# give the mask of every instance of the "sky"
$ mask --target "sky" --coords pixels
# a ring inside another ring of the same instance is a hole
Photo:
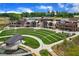
[[[27,12],[31,13],[32,12],[47,12],[48,10],[52,11],[56,11],[69,12],[73,13],[74,12],[79,12],[79,4],[77,3],[0,3],[0,13],[16,13]]]

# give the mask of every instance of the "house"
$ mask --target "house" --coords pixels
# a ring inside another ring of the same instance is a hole
[[[72,21],[68,20],[70,21],[66,20],[68,21],[64,20],[59,20],[58,22],[57,20],[56,27],[56,28],[66,30],[73,31],[77,31],[77,27],[78,29],[77,25],[77,21],[70,20]]]
[[[7,26],[14,27],[21,27],[26,25],[24,24],[28,21],[25,19],[21,20],[15,21],[10,21],[9,25]]]
[[[53,28],[53,24],[54,26],[53,22],[54,21],[47,21],[47,28]]]
[[[25,27],[42,27],[47,28],[47,24],[48,22],[46,21],[49,21],[53,20],[52,17],[26,17],[28,18],[23,18],[27,20],[26,24],[27,26]]]
[[[15,21],[11,21],[9,25],[11,27],[42,27],[47,28],[47,26],[48,22],[46,21],[50,21],[53,22],[50,20],[53,20],[52,17],[27,17],[25,18],[21,19],[23,20]]]
[[[12,27],[35,27],[48,28],[56,28],[66,30],[72,31],[76,31],[79,30],[79,21],[78,20],[79,18],[63,18],[55,20],[52,20],[55,18],[49,17],[27,17],[23,18],[24,19],[17,21],[13,21],[12,24],[11,22],[9,26]]]
[[[52,25],[53,19],[52,17],[40,17],[42,18],[38,20],[39,27],[47,28],[51,26],[53,26],[48,23],[51,23]]]
[[[6,50],[17,50],[19,46],[19,44],[21,44],[24,37],[18,34],[15,35],[4,42],[6,44],[2,47]]]

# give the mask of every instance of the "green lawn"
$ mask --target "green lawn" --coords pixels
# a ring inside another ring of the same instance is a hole
[[[50,56],[50,53],[46,50],[41,50],[40,52],[41,56]]]
[[[31,48],[35,48],[34,49],[39,47],[40,45],[38,41],[34,39],[29,37],[25,37],[24,39],[25,43],[24,44],[31,47]]]
[[[26,34],[27,35],[31,35],[35,36],[39,38],[46,44],[50,44],[56,42],[60,40],[62,40],[66,38],[66,35],[64,34],[59,35],[61,34],[59,33],[58,33],[51,31],[42,29],[36,30],[32,28],[24,28],[20,29],[14,30],[15,29],[3,31],[0,35],[1,36],[9,35],[13,35],[17,33],[22,34],[20,35]]]
[[[11,37],[6,37],[4,38],[0,38],[0,41],[5,41]]]
[[[24,42],[24,44],[32,48],[38,48],[40,45],[38,41],[32,38],[28,37],[24,37],[25,44]],[[4,38],[0,38],[0,41],[5,41],[11,37],[6,37]]]

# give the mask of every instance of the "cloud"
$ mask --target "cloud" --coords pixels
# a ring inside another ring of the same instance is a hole
[[[73,7],[70,8],[68,12],[79,12],[79,4],[75,3],[77,4],[72,4]]]
[[[5,11],[1,10],[0,9],[0,13],[5,13]]]
[[[16,10],[11,10],[3,11],[5,10],[0,10],[0,13],[18,13],[25,12],[29,12],[29,13],[33,12],[33,10],[29,8],[19,7],[20,8],[16,8]]]
[[[79,4],[78,3],[74,3],[71,5],[75,6],[79,6]]]
[[[46,9],[52,10],[54,8],[52,6],[48,6],[40,5],[42,6],[37,6],[38,9],[43,9],[48,10]]]
[[[21,12],[13,10],[9,10],[5,11],[6,10],[0,10],[0,13],[21,13]]]
[[[69,12],[70,8],[68,7],[64,7],[64,10],[67,12]]]
[[[72,13],[76,12],[79,12],[79,7],[73,7],[67,12],[74,12]]]
[[[65,6],[65,10],[68,11],[70,9],[66,7]]]
[[[29,8],[19,7],[18,10],[22,12],[30,12],[28,13],[35,12],[33,10]]]
[[[11,10],[7,11],[5,12],[7,13],[20,13],[22,12]]]
[[[60,8],[64,8],[65,5],[61,3],[58,3],[58,5]]]
[[[79,4],[77,3],[67,3],[69,4],[66,4],[62,5],[64,4],[59,4],[61,7],[62,8],[66,9],[64,10],[70,13],[79,12]],[[68,6],[72,5],[71,6],[71,7]]]

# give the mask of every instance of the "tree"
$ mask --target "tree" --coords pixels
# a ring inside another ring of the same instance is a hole
[[[65,17],[63,18],[68,17],[69,18],[74,16],[74,14],[73,13],[63,12],[58,12],[56,16],[59,17]]]
[[[50,16],[48,17],[54,16],[54,13],[53,12],[51,13],[39,12],[33,12],[29,13],[27,12],[23,12],[22,15],[22,17],[30,17],[28,16],[33,17],[45,17],[48,16],[46,17]]]
[[[24,12],[20,15],[23,17],[29,17],[30,15],[30,13],[26,12]]]
[[[33,17],[39,17],[46,16],[46,13],[42,12],[34,12],[30,13],[30,16]]]
[[[21,19],[21,15],[19,14],[13,13],[9,13],[10,20],[17,20]]]
[[[0,13],[0,17],[9,17],[9,14],[7,13]]]

